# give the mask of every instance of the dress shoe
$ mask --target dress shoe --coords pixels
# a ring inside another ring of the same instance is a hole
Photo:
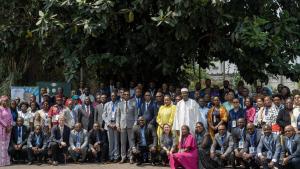
[[[122,164],[126,162],[126,161],[127,160],[123,159],[118,163]]]
[[[27,165],[32,165],[32,162],[28,162]]]
[[[59,165],[58,164],[58,162],[57,161],[53,161],[52,165],[55,166]]]

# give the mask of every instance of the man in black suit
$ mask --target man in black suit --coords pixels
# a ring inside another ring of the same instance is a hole
[[[31,132],[28,138],[27,143],[27,147],[28,159],[28,165],[31,165],[33,161],[34,157],[36,158],[39,163],[37,164],[40,165],[42,164],[42,158],[45,157],[46,153],[47,138],[45,136],[42,131],[42,129],[40,125],[36,125],[38,126],[35,126],[34,132]]]
[[[282,146],[281,157],[281,162],[284,168],[290,169],[294,169],[299,168],[300,164],[300,136],[297,134],[296,133],[294,128],[290,125],[287,125],[284,130],[285,134],[284,138],[284,142]]]
[[[147,125],[145,122],[145,118],[142,116],[138,118],[138,125],[134,126],[133,131],[133,142],[134,146],[132,148],[132,155],[137,161],[137,165],[140,165],[148,160],[148,153],[150,152],[151,155],[152,165],[155,165],[155,159],[157,143],[157,136],[156,131],[152,125]]]
[[[106,160],[108,144],[107,143],[107,136],[105,132],[100,129],[100,126],[98,122],[94,123],[93,128],[89,133],[89,154],[93,154],[92,155],[95,159],[96,162],[100,162],[104,163],[107,159]]]
[[[145,119],[147,124],[151,124],[151,125],[155,126],[156,120],[154,117],[155,117],[155,107],[154,103],[151,99],[151,94],[148,90],[146,93],[145,91],[144,98],[144,102],[142,104],[141,111],[139,115],[139,116],[143,116]]]
[[[27,128],[24,124],[24,119],[21,117],[17,118],[16,124],[18,124],[12,128],[11,140],[10,143],[9,150],[8,150],[10,155],[14,162],[15,159],[16,160],[20,161],[21,160],[25,161],[25,156],[27,147],[27,143],[28,133],[29,133]]]
[[[234,144],[234,153],[235,161],[238,162],[243,163],[243,158],[242,160],[243,154],[243,153],[245,142],[246,132],[245,123],[245,119],[243,118],[239,118],[237,121],[237,127],[232,129],[232,136]],[[234,166],[232,167],[235,167],[235,163],[233,163]]]
[[[52,164],[56,166],[57,164],[58,166],[58,161],[60,158],[60,154],[63,153],[65,158],[67,153],[69,144],[70,129],[69,127],[65,125],[65,118],[62,116],[60,116],[59,119],[59,125],[54,126],[52,129],[51,133],[51,137],[50,139],[51,141],[49,146],[52,152],[52,158],[53,162]]]

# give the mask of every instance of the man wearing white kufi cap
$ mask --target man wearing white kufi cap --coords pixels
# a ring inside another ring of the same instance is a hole
[[[177,107],[174,119],[173,130],[176,130],[178,134],[180,130],[182,125],[187,125],[192,129],[198,121],[200,115],[199,110],[199,106],[197,102],[195,100],[188,98],[188,89],[186,88],[182,88],[181,91],[182,97],[183,99],[177,103]],[[191,130],[192,133],[195,133],[193,132],[195,131]]]

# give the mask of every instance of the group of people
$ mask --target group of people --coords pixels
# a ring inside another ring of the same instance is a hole
[[[251,93],[243,83],[239,83],[236,90],[231,89],[229,82],[225,80],[222,89],[211,87],[211,79],[206,79],[205,88],[201,89],[200,83],[195,84],[195,90],[190,92],[185,86],[177,87],[171,84],[164,83],[157,89],[154,82],[150,82],[146,87],[141,83],[137,84],[130,82],[129,89],[122,88],[120,83],[114,84],[112,80],[107,87],[102,82],[96,93],[96,98],[91,94],[89,88],[85,87],[80,82],[80,89],[72,91],[72,96],[67,98],[61,87],[55,96],[51,97],[43,87],[41,91],[41,99],[40,103],[36,100],[36,96],[31,95],[29,103],[22,101],[18,98],[10,99],[6,96],[0,97],[0,166],[26,162],[30,165],[36,161],[38,165],[46,162],[53,165],[70,162],[81,163],[86,161],[104,163],[128,163],[139,165],[143,163],[160,164],[164,166],[170,165],[171,168],[202,169],[223,168],[227,165],[238,166],[245,168],[277,168],[286,167],[294,169],[300,164],[300,139],[298,133],[300,126],[300,96],[297,92],[291,93],[289,88],[280,84],[276,92],[272,92],[268,89],[263,87],[257,87],[256,91]]]

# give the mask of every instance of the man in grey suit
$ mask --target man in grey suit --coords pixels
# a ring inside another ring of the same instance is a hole
[[[261,136],[261,132],[258,131],[255,127],[253,123],[248,123],[247,126],[247,133],[246,135],[244,148],[243,152],[243,159],[247,168],[251,167],[250,166],[255,169],[259,169],[260,167],[257,162],[257,147],[260,141]]]
[[[285,135],[283,139],[284,141],[283,146],[282,144],[281,159],[283,167],[287,168],[288,169],[294,169],[299,168],[300,164],[300,136],[297,134],[296,133],[294,128],[290,125],[289,125],[285,127],[284,132],[285,130]]]
[[[84,129],[82,127],[81,123],[76,123],[75,126],[75,128],[71,131],[69,141],[70,145],[69,150],[69,152],[72,158],[76,163],[79,162],[84,162],[87,152],[89,143],[88,142],[88,132]]]
[[[259,144],[257,148],[257,152],[260,164],[262,165],[264,169],[274,168],[275,166],[278,167],[278,164],[280,152],[281,151],[280,138],[278,135],[272,133],[272,129],[270,125],[265,125],[264,127],[263,125],[263,130],[264,134],[261,138]]]
[[[102,117],[105,122],[105,124],[104,129],[107,130],[109,145],[109,158],[110,162],[117,162],[120,156],[119,153],[119,132],[117,129],[116,123],[116,119],[118,107],[119,102],[117,100],[117,96],[116,92],[112,92],[111,95],[111,101],[105,104],[104,107],[104,112],[102,116]]]
[[[100,128],[104,127],[103,126],[103,119],[104,121],[103,117],[104,107],[104,103],[101,102],[101,95],[99,94],[97,94],[96,99],[97,104],[95,108],[95,115],[94,122],[98,122],[100,124]]]
[[[213,140],[213,143],[211,147],[210,154],[210,158],[215,161],[218,165],[219,168],[224,168],[224,163],[227,161],[232,161],[233,157],[233,140],[231,135],[228,131],[227,133],[226,126],[224,125],[220,125],[218,128],[218,132],[215,136]]]
[[[244,163],[242,158],[243,156],[245,142],[246,132],[245,123],[245,119],[243,118],[239,118],[237,121],[237,127],[233,128],[232,129],[232,136],[234,144],[234,157],[236,162]],[[233,167],[235,167],[235,161],[233,164]]]
[[[82,125],[82,126],[85,130],[90,131],[93,127],[94,120],[95,110],[91,103],[91,101],[89,97],[85,97],[84,104],[80,107],[78,111],[79,121]]]
[[[118,129],[121,133],[121,159],[120,163],[125,163],[127,151],[126,150],[127,145],[127,141],[129,141],[129,148],[128,153],[131,149],[133,145],[132,138],[133,136],[132,129],[135,124],[137,124],[137,118],[138,114],[137,111],[136,102],[128,99],[131,97],[129,91],[125,91],[124,94],[124,101],[120,102],[118,108],[118,113],[116,117],[116,125]],[[129,152],[127,156],[128,157],[131,157]],[[130,158],[130,162],[132,163],[132,159]]]

